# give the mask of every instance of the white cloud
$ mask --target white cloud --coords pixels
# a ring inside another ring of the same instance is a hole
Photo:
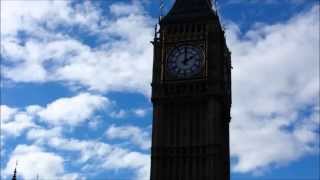
[[[132,15],[117,17],[114,21],[108,22],[108,26],[103,29],[103,35],[109,37],[108,41],[94,51],[87,52],[86,54],[83,53],[78,56],[74,56],[72,61],[68,64],[56,70],[58,78],[65,80],[82,84],[96,90],[103,91],[137,91],[148,95],[150,87],[146,84],[151,81],[151,72],[152,60],[149,58],[152,57],[152,49],[150,44],[144,43],[152,40],[152,30],[150,27],[151,20],[147,17],[137,14],[130,14]],[[149,77],[145,75],[149,73]]]
[[[28,105],[25,109],[28,114],[33,115],[37,114],[37,113],[43,109],[41,106],[37,105],[30,105],[29,107]]]
[[[262,170],[273,165],[278,165],[285,164],[298,159],[307,154],[318,152],[317,143],[318,134],[316,128],[305,128],[306,124],[309,126],[316,126],[316,122],[308,120],[313,116],[318,116],[319,112],[311,110],[319,105],[319,28],[319,6],[315,6],[311,11],[295,16],[287,22],[273,25],[260,25],[243,35],[245,37],[240,39],[240,32],[237,26],[231,24],[227,36],[232,53],[233,63],[233,102],[231,128],[231,156],[238,158],[238,162],[234,164],[233,170],[237,172],[250,172],[258,170]],[[310,115],[305,111],[312,111]]]
[[[59,135],[59,131],[56,129],[52,129],[48,130],[44,129],[36,129],[29,131],[28,136],[29,140],[34,140],[40,145],[47,145],[60,151],[65,151],[76,152],[72,154],[77,155],[75,163],[81,164],[84,168],[82,170],[86,171],[99,170],[99,169],[112,170],[131,169],[135,171],[136,175],[135,179],[145,179],[149,178],[150,160],[150,155],[132,151],[98,141],[94,140],[88,140],[68,139],[63,137]],[[43,132],[48,131],[48,134]]]
[[[110,16],[103,19],[97,17],[104,17],[99,14],[101,10],[88,1],[82,5],[77,5],[75,9],[70,3],[58,1],[42,2],[38,5],[33,1],[13,1],[16,3],[2,3],[4,9],[10,9],[2,12],[2,16],[4,24],[0,27],[10,27],[10,30],[4,30],[2,36],[2,43],[1,50],[5,61],[14,64],[9,66],[3,65],[3,76],[8,79],[15,82],[36,82],[41,83],[49,81],[63,81],[70,85],[80,85],[88,88],[92,90],[105,91],[125,91],[140,92],[146,94],[150,94],[150,89],[149,85],[151,78],[152,54],[152,45],[146,42],[152,41],[153,29],[153,20],[148,16],[143,14],[143,7],[138,3],[117,3],[110,6]],[[60,31],[53,31],[54,28],[47,28],[44,22],[50,22],[49,27],[61,25],[68,27],[68,29],[76,28],[76,25],[81,25],[81,30],[86,31],[90,35],[100,36],[100,45],[93,48],[82,42],[78,41],[72,32]],[[22,41],[17,34],[18,31],[26,32],[28,35]],[[33,7],[38,7],[43,6],[43,10],[39,10],[32,11]],[[12,22],[18,22],[22,19],[21,25],[12,25]],[[14,12],[19,12],[17,16]]]
[[[319,106],[311,110],[311,114],[303,119],[304,124],[298,124],[294,131],[294,136],[300,143],[307,144],[311,145],[312,146],[308,146],[304,147],[309,149],[306,150],[312,150],[313,145],[315,145],[315,147],[318,147],[318,153],[319,151],[320,140],[319,137],[319,133],[316,132],[319,131],[320,123],[320,111]]]
[[[121,109],[118,111],[114,111],[110,113],[110,117],[115,118],[124,118],[126,116],[127,112],[125,110]]]
[[[142,14],[143,12],[141,11],[143,7],[141,7],[138,1],[135,1],[134,4],[120,3],[122,2],[113,4],[109,7],[111,13],[117,16],[121,16],[123,15],[125,16],[133,14]]]
[[[92,117],[88,123],[89,127],[94,130],[96,130],[98,127],[102,122],[102,120],[100,116],[95,116],[93,119]]]
[[[47,129],[39,125],[35,125],[33,122],[37,114],[50,117],[59,122],[58,125],[61,125],[60,117],[68,117],[72,120],[78,119],[73,117],[89,117],[90,112],[83,115],[79,115],[79,106],[82,111],[90,106],[89,108],[96,109],[95,105],[105,103],[106,99],[93,95],[85,93],[69,98],[61,98],[47,105],[46,108],[36,105],[27,106],[24,111],[4,105],[1,106],[1,120],[6,123],[4,127],[2,123],[2,131],[7,132],[8,122],[17,121],[14,125],[10,125],[9,132],[14,134],[20,132],[27,131],[26,138],[34,145],[18,145],[10,156],[6,166],[3,170],[3,177],[8,177],[12,174],[16,160],[19,161],[18,171],[19,175],[26,179],[31,179],[39,175],[39,177],[68,179],[80,179],[79,174],[65,172],[64,167],[64,159],[70,158],[70,156],[61,156],[52,152],[47,152],[48,147],[55,148],[56,152],[67,151],[76,152],[71,154],[78,156],[74,162],[79,164],[84,168],[81,171],[96,169],[115,170],[130,169],[135,172],[135,179],[145,179],[149,177],[150,161],[150,155],[138,152],[135,152],[112,145],[94,140],[88,140],[68,139],[63,136],[63,130],[64,126],[55,126],[51,129]],[[145,144],[146,133],[138,130],[134,132],[134,142],[143,148],[151,146]],[[30,122],[31,126],[25,126],[19,119]],[[24,128],[17,131],[14,130],[23,125]],[[69,111],[68,107],[72,107],[73,111]],[[134,130],[134,127],[130,128],[128,130]],[[139,133],[143,137],[138,137]]]
[[[130,152],[120,149],[118,149],[114,151],[106,158],[106,161],[101,165],[107,169],[126,169],[128,168],[137,170],[136,173],[136,179],[140,180],[149,179],[150,177],[150,155],[148,154],[144,154],[136,152]]]
[[[94,115],[97,111],[102,110],[106,110],[110,104],[109,100],[105,97],[98,95],[91,94],[87,93],[81,93],[76,96],[72,97],[67,97],[58,99],[52,102],[45,107],[37,105],[33,105],[25,107],[25,111],[10,107],[5,105],[1,105],[1,129],[3,133],[2,135],[15,137],[19,136],[24,132],[29,129],[39,127],[35,122],[36,118],[51,125],[68,125],[72,127],[76,126],[83,122],[87,120],[97,121],[98,119]]]
[[[62,129],[61,127],[57,127],[49,129],[40,128],[40,127],[38,128],[33,128],[28,131],[27,135],[27,139],[31,140],[38,144],[46,144],[49,139],[55,138],[62,137]]]
[[[1,131],[3,136],[6,137],[11,136],[15,137],[19,136],[28,129],[32,127],[36,127],[37,125],[33,123],[33,116],[31,116],[24,112],[20,111],[19,112],[16,108],[12,108],[10,107],[5,105],[1,105],[0,111],[1,113],[1,118],[0,116],[1,122]]]
[[[110,139],[118,139],[127,140],[127,139],[132,143],[138,146],[142,149],[149,149],[151,145],[151,141],[149,132],[143,130],[138,127],[134,126],[118,126],[112,125],[107,129],[106,134],[106,136]]]
[[[58,26],[71,23],[74,25],[78,25],[83,26],[92,30],[96,28],[96,27],[92,25],[99,23],[100,12],[96,9],[94,5],[89,2],[82,3],[77,5],[73,7],[71,5],[71,1],[59,1],[55,0],[51,1],[46,1],[30,0],[26,1],[20,0],[16,0],[14,1],[1,1],[1,36],[16,36],[18,32],[24,31],[32,33],[38,32],[37,33],[45,31],[44,24],[47,29],[54,29]]]
[[[4,105],[1,105],[0,108],[1,122],[6,122],[11,120],[11,117],[12,119],[15,113],[16,115],[17,110],[16,108],[12,108],[8,106]]]
[[[61,98],[49,104],[44,108],[38,112],[38,114],[41,120],[45,121],[50,124],[59,125],[66,125],[75,126],[93,116],[93,115],[97,110],[106,109],[109,104],[108,99],[104,97],[99,95],[95,95],[87,93],[82,93],[76,96],[67,98]]]
[[[81,163],[85,163],[90,160],[98,160],[105,156],[111,151],[113,147],[108,144],[107,144],[92,140],[87,140],[67,139],[58,137],[54,137],[46,140],[49,142],[47,142],[49,146],[53,147],[59,150],[72,151],[76,152],[80,152],[80,156],[77,160],[76,162]]]
[[[131,117],[131,115],[139,117],[145,117],[149,110],[149,107],[148,109],[146,108],[131,108],[133,109],[127,110],[122,109],[111,111],[113,112],[110,112],[109,116],[113,118],[119,118],[117,119],[126,118],[130,115]]]
[[[73,179],[81,179],[78,175],[74,173],[70,174],[65,173],[64,168],[64,159],[61,157],[53,153],[44,151],[43,149],[37,146],[31,145],[18,145],[12,153],[11,157],[7,164],[5,169],[3,170],[4,176],[11,176],[17,161],[18,163],[18,175],[23,177],[25,179],[35,179],[38,174],[40,178],[53,179],[64,179],[68,180]]]
[[[137,109],[133,109],[133,113],[137,116],[139,117],[143,117],[147,114],[148,110],[149,109],[138,108]]]

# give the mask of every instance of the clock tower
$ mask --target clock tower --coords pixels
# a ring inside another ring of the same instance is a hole
[[[230,180],[229,135],[229,130],[231,99],[231,56],[226,44],[224,33],[217,14],[212,8],[211,0],[176,0],[171,10],[160,21],[160,28],[156,31],[153,43],[154,49],[152,88],[153,118],[153,123],[151,157],[151,180]]]

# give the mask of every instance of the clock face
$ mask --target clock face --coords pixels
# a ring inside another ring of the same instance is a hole
[[[192,77],[194,75],[198,74],[201,70],[202,63],[203,57],[202,52],[199,48],[189,45],[185,45],[174,48],[171,52],[170,51],[167,61],[167,68],[170,73],[175,76],[182,78]]]

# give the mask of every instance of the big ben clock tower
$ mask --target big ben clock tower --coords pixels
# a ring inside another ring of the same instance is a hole
[[[213,9],[210,0],[177,0],[167,15],[160,20],[160,29],[156,34],[153,42],[154,48],[154,57],[152,87],[153,119],[151,170],[151,180],[230,180],[229,137],[229,130],[231,99],[231,62],[230,53],[226,45],[224,33],[217,14]]]

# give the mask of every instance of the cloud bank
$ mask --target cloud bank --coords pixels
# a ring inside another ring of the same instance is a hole
[[[231,155],[238,160],[234,165],[233,170],[237,172],[248,172],[265,168],[274,165],[281,165],[297,159],[307,154],[318,152],[319,138],[318,132],[319,122],[319,12],[319,6],[315,6],[310,11],[299,14],[286,22],[272,25],[266,25],[262,24],[242,35],[239,29],[235,24],[231,24],[227,35],[228,43],[232,52],[233,66],[233,101],[231,129]]]
[[[72,5],[70,1],[36,1],[25,2],[19,1],[1,1],[1,7],[2,37],[1,51],[6,61],[2,66],[4,78],[17,83],[22,82],[44,83],[49,81],[60,82],[87,87],[90,90],[94,90],[102,92],[115,91],[124,91],[139,92],[145,94],[149,94],[149,83],[151,79],[152,53],[152,45],[148,42],[152,39],[154,19],[144,14],[144,10],[141,4],[136,2],[126,4],[122,3],[116,3],[110,6],[108,18],[100,18],[104,17],[99,8],[88,1],[83,4]],[[74,37],[72,32],[65,31],[65,29],[77,29],[82,33],[97,38],[98,43],[89,45],[78,39],[82,37]],[[34,11],[32,7],[38,7],[42,7]]]

